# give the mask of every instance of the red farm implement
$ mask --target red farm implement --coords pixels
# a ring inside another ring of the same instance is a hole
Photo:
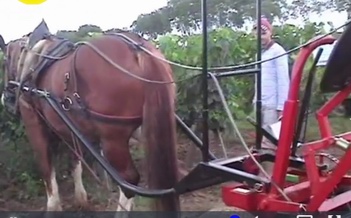
[[[351,201],[351,177],[347,175],[351,165],[351,152],[349,148],[351,137],[351,132],[337,135],[333,135],[329,121],[327,116],[348,97],[351,92],[349,68],[346,58],[351,45],[349,39],[351,35],[351,28],[347,28],[336,44],[327,65],[325,73],[321,83],[321,91],[337,93],[316,112],[316,117],[318,121],[321,139],[311,142],[300,144],[302,151],[302,156],[298,158],[295,154],[297,144],[296,137],[299,133],[300,119],[295,119],[305,113],[303,106],[304,100],[300,105],[299,93],[303,71],[308,58],[316,48],[322,45],[334,43],[335,38],[328,36],[315,40],[301,48],[293,69],[291,85],[288,99],[285,104],[279,139],[277,143],[277,150],[273,159],[267,158],[267,155],[257,152],[254,156],[261,161],[274,161],[274,169],[271,182],[262,186],[251,187],[243,184],[230,184],[224,185],[222,190],[223,200],[226,204],[250,211],[288,211],[292,212],[305,211],[309,212],[342,210]],[[335,146],[346,151],[344,155],[331,170],[318,159],[316,158],[323,149],[329,148]],[[251,164],[250,157],[247,157],[247,161]],[[314,73],[314,66],[310,73]],[[264,134],[270,134],[267,130]]]

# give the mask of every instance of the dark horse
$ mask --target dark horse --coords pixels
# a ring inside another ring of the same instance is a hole
[[[178,180],[178,171],[176,151],[175,94],[175,86],[170,65],[157,59],[153,56],[164,58],[160,51],[149,42],[134,33],[124,31],[118,34],[107,33],[78,45],[50,34],[45,22],[43,21],[31,34],[5,44],[1,36],[0,45],[4,53],[5,89],[1,98],[4,105],[8,108],[12,105],[21,117],[24,124],[27,136],[36,154],[47,192],[47,210],[52,211],[62,210],[53,164],[54,147],[63,139],[71,144],[77,144],[69,129],[45,100],[24,92],[16,93],[15,104],[10,104],[11,92],[8,81],[15,80],[25,85],[48,91],[57,101],[68,116],[85,136],[93,142],[99,143],[107,160],[126,181],[134,185],[139,184],[140,176],[132,160],[128,143],[134,131],[142,125],[145,140],[148,187],[154,189],[172,188]],[[81,179],[82,173],[82,166],[78,158],[74,157],[73,175],[75,187],[75,198],[81,206],[87,206],[87,195]],[[155,199],[153,211],[180,211],[179,198],[176,194]],[[120,202],[123,207],[118,206],[118,210],[125,208],[130,211],[134,195],[127,190],[122,189],[120,193]],[[150,51],[154,55],[149,55],[140,49],[142,47]]]

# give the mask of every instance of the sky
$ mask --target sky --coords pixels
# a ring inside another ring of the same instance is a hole
[[[141,14],[150,12],[166,5],[168,0],[92,0],[48,0],[44,3],[40,5],[26,5],[21,3],[17,0],[1,0],[0,25],[0,34],[2,34],[6,42],[19,37],[32,31],[40,22],[44,18],[51,32],[55,32],[62,29],[66,30],[70,29],[75,30],[80,26],[84,24],[94,24],[99,26],[104,30],[112,28],[116,28],[129,27],[134,20]]]
[[[6,42],[20,37],[32,31],[40,22],[44,18],[51,32],[55,33],[58,30],[75,30],[80,26],[84,24],[92,24],[100,26],[104,30],[112,28],[118,28],[129,27],[134,20],[141,14],[150,12],[166,5],[167,0],[100,0],[96,1],[92,0],[50,0],[40,5],[25,5],[16,0],[2,0],[0,16],[0,33],[4,38]],[[310,20],[317,21],[332,21],[337,26],[342,25],[346,20],[346,15],[342,13],[335,13],[327,12],[322,16],[312,16]],[[291,21],[289,23],[297,23]]]

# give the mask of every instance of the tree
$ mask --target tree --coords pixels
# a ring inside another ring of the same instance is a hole
[[[169,0],[166,6],[159,9],[149,14],[145,14],[138,17],[136,21],[134,21],[131,27],[138,32],[142,32],[154,36],[155,33],[164,34],[170,32],[174,29],[185,34],[191,34],[201,29],[201,22],[202,18],[201,7],[201,1],[197,0]],[[256,0],[238,0],[234,1],[230,0],[212,0],[208,2],[208,27],[212,29],[220,27],[242,27],[246,21],[256,19]],[[263,0],[262,7],[263,14],[270,19],[277,18],[284,21],[287,17],[286,12],[282,9],[287,7],[286,1],[282,0]]]
[[[60,37],[68,39],[74,42],[76,42],[80,41],[80,37],[78,36],[77,31],[69,30],[60,30],[56,32],[56,35]]]
[[[152,38],[156,38],[158,35],[162,35],[168,32],[172,32],[171,24],[169,18],[169,9],[168,7],[164,7],[152,12],[149,14],[143,14],[137,17],[139,18],[132,23],[131,28],[136,32],[142,34],[146,34]]]
[[[77,34],[82,37],[86,36],[90,33],[101,33],[102,31],[102,29],[98,26],[90,24],[86,24],[81,26],[78,28],[78,30]]]
[[[74,42],[76,42],[87,39],[93,35],[99,34],[103,32],[101,28],[99,26],[88,24],[86,24],[79,27],[78,30],[61,30],[57,31],[56,35],[60,37],[68,39]]]
[[[294,13],[289,14],[291,15],[289,16],[296,17],[301,16],[307,20],[309,15],[313,12],[320,14],[326,10],[330,10],[340,12],[347,12],[348,19],[349,18],[351,18],[351,0],[306,0],[302,1],[298,0],[293,0],[292,4],[289,6],[289,10]]]

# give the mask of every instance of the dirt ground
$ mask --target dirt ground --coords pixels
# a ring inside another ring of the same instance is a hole
[[[9,184],[3,185],[0,180],[0,187],[5,187],[0,194],[0,211],[38,211],[45,210],[46,198],[43,185],[42,184],[40,194],[37,198],[23,197],[27,191],[19,189],[17,184]],[[182,211],[199,211],[218,210],[222,211],[227,210],[240,210],[238,209],[225,207],[221,200],[220,191],[220,185],[212,187],[181,196],[181,205]],[[112,191],[109,191],[95,182],[89,174],[87,170],[84,170],[85,175],[84,179],[89,197],[90,205],[89,211],[113,211],[117,208],[118,193],[114,187]],[[73,185],[69,175],[62,173],[58,176],[60,193],[64,210],[80,210],[74,206],[73,193]],[[178,140],[179,144],[178,152],[180,161],[185,164],[189,155],[189,148],[193,147],[192,142],[182,137]],[[229,157],[239,156],[245,154],[245,153],[241,145],[237,142],[233,142],[231,143],[226,143],[227,153]],[[223,157],[223,151],[218,139],[211,138],[211,150],[218,156]],[[135,210],[148,210],[149,199],[137,197]],[[199,151],[197,151],[191,155],[192,159],[190,164],[195,164],[200,160],[201,156]],[[247,133],[244,137],[246,138],[246,142],[253,144],[255,135]],[[139,169],[142,163],[137,157],[137,163]],[[134,153],[138,153],[138,149],[134,148]],[[182,166],[189,170],[191,167]]]
[[[6,182],[10,184],[0,184],[3,189],[0,194],[0,211],[38,211],[45,210],[46,200],[44,185],[41,186],[39,197],[26,197],[26,190],[20,189],[18,184]],[[220,185],[189,193],[181,196],[181,205],[182,211],[207,211],[216,208],[222,208],[226,206],[221,202],[220,191]],[[117,206],[118,194],[116,187],[112,187],[112,191],[108,191],[105,187],[98,184],[92,177],[86,169],[84,172],[84,179],[90,204],[89,210],[99,210],[97,211],[115,210]],[[70,175],[66,172],[61,172],[61,174],[57,173],[60,194],[64,210],[80,210],[74,206],[73,193],[73,185]],[[197,149],[193,149],[191,156],[192,160],[187,159],[188,153],[191,147],[194,146],[191,141],[182,136],[178,141],[178,155],[182,166],[182,170],[185,171],[192,169],[186,166],[185,162],[193,166],[201,160],[201,154]],[[212,137],[210,145],[212,152],[221,157],[223,153],[219,140]],[[148,210],[149,199],[137,197],[135,210]],[[229,156],[236,156],[244,153],[242,149],[237,145],[227,146],[227,152]],[[139,169],[141,168],[142,162],[137,156],[135,159]],[[138,148],[132,146],[134,153],[138,155]],[[232,210],[236,210],[234,207]]]

